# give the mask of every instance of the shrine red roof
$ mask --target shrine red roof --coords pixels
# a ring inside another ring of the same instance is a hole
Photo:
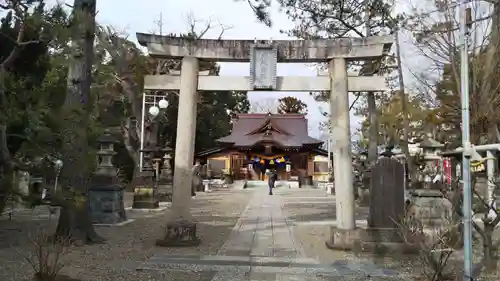
[[[233,121],[233,127],[230,135],[217,140],[218,143],[236,146],[237,147],[250,147],[261,142],[274,142],[283,147],[301,147],[305,145],[321,145],[323,141],[313,138],[308,135],[308,122],[303,114],[239,114]]]

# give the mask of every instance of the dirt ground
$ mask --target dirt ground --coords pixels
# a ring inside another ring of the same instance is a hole
[[[137,265],[155,255],[163,254],[184,255],[216,255],[218,250],[227,239],[237,221],[252,197],[254,190],[218,190],[211,193],[199,193],[193,201],[192,212],[198,223],[198,235],[202,241],[201,246],[189,248],[163,248],[155,246],[155,241],[162,236],[167,211],[145,213],[133,212],[128,215],[135,220],[127,225],[109,227],[96,225],[96,231],[107,240],[104,244],[68,248],[63,258],[65,266],[61,273],[82,281],[94,281],[107,280],[119,281],[146,280],[179,281],[183,280],[198,281],[211,281],[215,272],[147,271],[136,271]],[[370,261],[388,268],[399,268],[402,273],[416,277],[422,273],[422,262],[416,257],[405,257],[388,254],[384,259],[371,255],[329,250],[324,243],[329,239],[331,222],[335,220],[335,200],[333,196],[325,196],[321,190],[295,190],[278,191],[276,196],[283,196],[283,212],[293,225],[293,233],[295,238],[302,246],[306,255],[324,264],[328,264],[338,260],[349,262]],[[12,220],[5,216],[0,216],[0,281],[19,281],[30,280],[33,270],[25,258],[33,255],[34,245],[30,237],[42,229],[52,233],[57,223],[57,215],[49,216],[48,207],[38,207],[34,211],[26,210],[15,213]],[[459,251],[455,253],[456,272],[461,272],[463,253]],[[357,219],[362,220],[367,216],[367,208],[357,208]],[[126,206],[131,207],[132,195],[127,193]],[[480,257],[480,245],[475,243],[476,249],[475,258]],[[486,280],[498,280],[498,274],[491,274]]]
[[[197,273],[171,272],[167,273],[153,272],[136,272],[135,267],[136,262],[143,261],[156,254],[161,253],[192,255],[205,255],[216,254],[220,246],[224,243],[250,199],[249,192],[241,191],[236,193],[229,191],[218,191],[210,194],[201,193],[195,197],[192,210],[196,220],[198,221],[197,232],[202,241],[201,246],[189,248],[163,248],[155,246],[155,240],[162,237],[164,223],[162,218],[167,212],[136,214],[137,220],[122,226],[104,227],[96,227],[96,231],[108,240],[103,244],[69,248],[63,258],[65,266],[61,272],[65,275],[85,281],[111,280],[115,281],[150,280],[204,280],[211,280],[211,273]],[[0,281],[17,281],[28,280],[33,274],[33,270],[25,258],[33,254],[34,246],[30,239],[36,233],[41,230],[53,231],[57,222],[57,217],[48,218],[48,209],[40,207],[33,211],[25,211],[15,214],[12,221],[5,217],[0,217]],[[131,204],[129,195],[127,205]]]

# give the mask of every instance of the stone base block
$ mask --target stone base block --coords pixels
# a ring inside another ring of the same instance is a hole
[[[328,248],[335,250],[341,250],[346,251],[353,250],[359,247],[360,241],[361,233],[364,229],[358,228],[351,230],[345,230],[332,226],[330,229],[330,239],[327,241],[325,243]]]
[[[411,193],[411,202],[408,208],[409,215],[414,216],[418,221],[422,223],[425,228],[439,228],[447,225],[453,217],[453,207],[450,201],[443,196],[442,192],[438,190],[420,189],[421,190],[416,190]]]
[[[369,252],[377,254],[387,254],[392,256],[395,254],[407,254],[416,253],[416,249],[404,243],[397,229],[390,229],[358,228],[351,230],[343,230],[336,227],[331,227],[330,232],[330,239],[325,243],[327,247],[334,250],[338,250],[360,252]]]
[[[171,184],[160,183],[158,184],[157,193],[157,197],[160,202],[172,202],[172,198],[173,188]]]
[[[92,187],[89,191],[89,195],[90,213],[93,224],[117,224],[126,221],[126,214],[124,206],[124,192],[122,186],[102,186],[100,187]]]
[[[329,195],[333,195],[335,194],[335,190],[334,183],[328,182],[326,185],[326,193]]]
[[[159,202],[157,194],[157,190],[155,188],[147,187],[136,187],[134,190],[133,206],[131,207],[134,209],[154,209],[159,208]]]
[[[164,238],[156,241],[156,246],[167,247],[193,247],[197,246],[201,244],[201,240],[197,237],[196,232],[196,222],[182,219],[179,219],[172,222],[168,223],[165,229],[166,230]]]
[[[369,189],[363,188],[358,188],[358,195],[357,202],[359,206],[363,206],[366,207],[370,205],[370,194]]]

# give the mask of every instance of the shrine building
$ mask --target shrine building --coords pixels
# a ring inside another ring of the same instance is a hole
[[[321,148],[324,142],[308,136],[308,121],[303,114],[272,114],[239,114],[232,121],[232,130],[230,135],[216,140],[218,147],[198,153],[196,158],[204,160],[208,165],[212,176],[216,177],[223,174],[229,174],[236,180],[267,180],[266,169],[276,169],[278,176],[278,180],[297,180],[308,185],[317,182],[326,182],[328,178],[328,170],[327,151]]]

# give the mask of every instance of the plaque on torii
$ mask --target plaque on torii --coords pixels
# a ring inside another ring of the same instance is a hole
[[[253,89],[258,91],[273,90],[277,89],[277,48],[273,45],[272,40],[267,42],[263,41],[257,42],[257,39],[251,48],[250,63],[250,82]]]

